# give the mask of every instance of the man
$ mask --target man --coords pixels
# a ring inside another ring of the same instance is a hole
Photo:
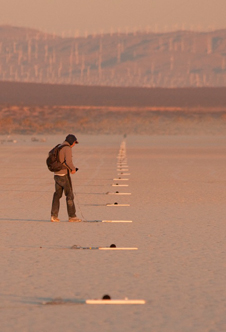
[[[76,214],[76,210],[74,202],[74,198],[72,184],[70,174],[74,174],[78,169],[74,166],[72,159],[72,148],[78,143],[77,139],[74,135],[70,134],[66,138],[62,145],[65,145],[59,151],[59,161],[63,164],[63,168],[59,171],[54,173],[55,187],[55,191],[53,197],[51,213],[51,222],[58,222],[60,221],[58,217],[59,210],[60,204],[60,199],[64,191],[66,198],[67,210],[69,218],[69,222],[81,222],[81,219],[77,218]]]

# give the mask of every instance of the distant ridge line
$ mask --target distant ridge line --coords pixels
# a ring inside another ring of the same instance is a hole
[[[195,29],[185,28],[187,29],[181,27],[169,29],[168,31],[160,30],[155,31],[155,28],[150,26],[148,28],[136,29],[131,28],[131,29],[127,31],[120,28],[120,32],[115,30],[111,32],[112,31],[104,32],[94,32],[96,33],[90,31],[85,33],[78,33],[75,37],[75,33],[68,34],[63,31],[63,38],[62,33],[58,32],[45,31],[39,28],[35,28],[27,26],[20,26],[8,24],[0,24],[0,32],[5,34],[13,32],[22,33],[27,33],[32,35],[37,34],[50,37],[49,38],[74,39],[82,38],[86,39],[90,37],[96,38],[101,37],[108,35],[124,35],[126,36],[132,34],[145,34],[162,35],[166,35],[176,33],[212,34],[220,32],[225,32],[226,28],[218,28],[212,29],[214,28],[204,29]]]

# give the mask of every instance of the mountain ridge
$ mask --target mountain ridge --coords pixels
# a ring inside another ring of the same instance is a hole
[[[181,31],[162,33],[147,32],[119,33],[96,35],[89,35],[85,37],[62,37],[52,34],[48,34],[34,29],[6,26],[0,26],[0,48],[1,52],[0,63],[0,80],[4,81],[33,82],[40,83],[115,86],[158,87],[175,88],[180,87],[197,87],[208,86],[213,87],[226,86],[226,29],[207,32]]]

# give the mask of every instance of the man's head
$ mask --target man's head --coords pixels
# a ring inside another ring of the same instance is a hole
[[[66,137],[65,141],[66,141],[71,145],[69,146],[74,146],[74,145],[79,143],[77,140],[77,139],[74,135],[70,134]]]

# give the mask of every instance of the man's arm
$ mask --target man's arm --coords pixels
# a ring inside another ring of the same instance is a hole
[[[69,147],[65,147],[65,158],[64,163],[65,165],[69,170],[73,175],[76,171],[76,169],[73,163],[72,158],[72,149]]]

